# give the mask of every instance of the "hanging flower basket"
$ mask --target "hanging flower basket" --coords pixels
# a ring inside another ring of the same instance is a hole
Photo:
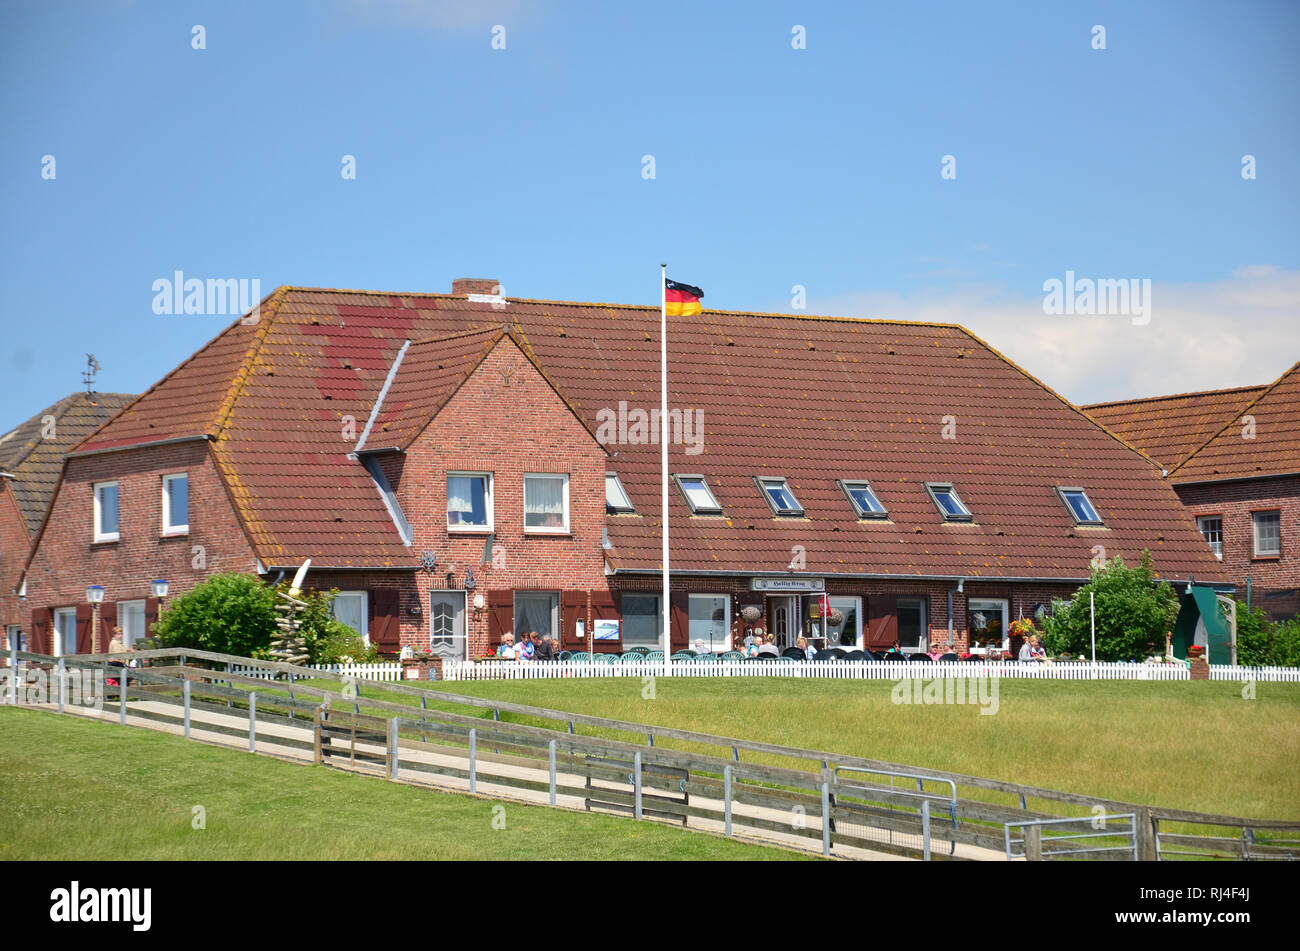
[[[762,611],[754,605],[750,605],[743,608],[741,613],[744,620],[747,624],[752,624],[759,620],[762,616]]]
[[[832,608],[827,616],[828,623],[832,626],[840,626],[844,621],[844,617],[843,612],[838,609]]]

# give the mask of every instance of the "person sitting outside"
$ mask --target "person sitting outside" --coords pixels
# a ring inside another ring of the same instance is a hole
[[[759,638],[747,638],[747,643],[744,649],[745,656],[749,658],[758,657],[761,641]]]
[[[112,636],[108,648],[108,654],[113,655],[126,653],[127,649],[123,642],[123,633],[121,627],[116,626],[112,628]],[[124,667],[127,665],[121,660],[109,660],[108,665],[118,667]],[[115,678],[106,678],[105,683],[109,686],[119,686],[119,681]]]
[[[895,640],[890,648],[885,653],[892,659],[903,659],[905,656],[901,650],[899,642]]]
[[[763,640],[762,644],[758,647],[757,654],[762,655],[767,655],[778,656],[779,652],[775,644],[772,636],[768,635]]]
[[[525,631],[520,634],[520,639],[515,651],[516,659],[520,661],[529,662],[534,661],[536,649],[533,640],[534,631]]]
[[[804,651],[805,655],[808,660],[812,660],[817,654],[815,647],[811,646],[806,637],[800,636],[796,642],[796,646]]]
[[[534,656],[537,661],[547,661],[556,659],[556,651],[554,641],[550,635],[545,635],[535,646]]]
[[[506,631],[503,635],[502,641],[497,650],[497,656],[504,660],[512,660],[516,659],[516,649],[514,645],[514,641],[513,634]]]

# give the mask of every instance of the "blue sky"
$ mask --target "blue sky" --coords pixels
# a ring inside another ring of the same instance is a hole
[[[0,431],[78,388],[86,351],[100,359],[99,389],[139,393],[218,332],[228,317],[154,315],[152,282],[168,276],[258,278],[264,293],[279,284],[444,292],[461,275],[499,278],[509,296],[656,303],[659,260],[670,261],[670,276],[704,286],[706,307],[789,312],[795,284],[807,288],[807,312],[960,321],[1076,402],[1266,382],[1300,358],[1300,107],[1300,5],[1291,3],[831,4],[809,3],[647,4],[321,0],[312,3],[72,2],[0,3],[0,235]],[[1151,321],[1043,314],[1043,283],[1070,270],[1081,276],[1151,280]],[[356,180],[341,177],[342,156],[355,155]],[[1245,154],[1256,156],[1256,179],[1241,177]],[[941,178],[942,156],[955,157],[956,178]],[[1106,50],[1093,49],[1093,25],[1105,26]],[[493,26],[505,27],[505,50],[492,49]],[[206,49],[192,49],[193,26],[204,26]],[[806,49],[791,48],[794,26],[805,27]],[[43,156],[54,155],[56,178],[42,178]],[[654,155],[655,178],[643,179],[642,156]]]

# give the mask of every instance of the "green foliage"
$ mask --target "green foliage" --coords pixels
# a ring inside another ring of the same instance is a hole
[[[1300,615],[1284,622],[1273,624],[1271,630],[1270,654],[1268,663],[1273,665],[1295,667],[1300,666]]]
[[[253,656],[255,651],[266,651],[276,624],[272,590],[254,576],[240,573],[214,575],[190,591],[171,599],[150,633],[166,647],[188,647],[243,656]]]
[[[332,664],[344,662],[361,663],[374,663],[381,659],[379,652],[365,643],[364,639],[349,627],[333,618],[331,605],[339,589],[324,591],[310,589],[297,595],[307,605],[298,616],[299,624],[298,635],[304,639],[312,664]],[[291,583],[284,581],[277,586],[278,591],[288,592]]]
[[[1071,602],[1055,601],[1053,613],[1044,621],[1046,645],[1050,653],[1089,654],[1091,649],[1089,594],[1095,595],[1096,619],[1096,648],[1098,660],[1117,661],[1138,660],[1153,654],[1163,654],[1166,634],[1172,629],[1179,607],[1178,596],[1167,582],[1156,583],[1150,551],[1144,551],[1140,565],[1129,569],[1118,556],[1102,568],[1094,568],[1089,583],[1080,588]]]
[[[1237,599],[1237,637],[1238,663],[1243,666],[1265,666],[1269,664],[1269,623],[1263,610],[1257,607],[1248,608],[1245,602]]]

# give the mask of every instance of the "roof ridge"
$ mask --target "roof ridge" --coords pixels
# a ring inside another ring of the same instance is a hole
[[[258,327],[227,391],[226,396],[219,405],[210,425],[210,434],[215,445],[224,430],[247,380],[251,374],[254,361],[264,346],[270,327],[278,313],[278,308],[283,299],[285,292],[282,287],[276,287],[258,306]],[[240,322],[245,318],[241,315]]]
[[[90,394],[79,391],[74,391],[20,423],[4,435],[11,435],[26,426],[33,424],[49,415],[53,415],[57,425],[76,404],[78,397],[84,397],[89,401]],[[6,463],[10,470],[15,470],[29,458],[41,440],[30,440],[25,445],[23,451]],[[96,397],[119,397],[129,401],[134,399],[133,394],[113,394],[95,393]],[[116,416],[128,403],[124,403],[112,415]],[[96,430],[109,422],[114,417],[110,416]]]
[[[1270,384],[1266,383],[1234,387],[1222,388],[1146,397],[1137,397],[1121,400],[1099,402],[1082,405],[1093,408],[1118,406],[1134,403],[1154,402],[1215,394],[1226,394],[1267,388]]]
[[[1003,354],[996,348],[968,329],[963,327],[962,329],[966,334],[1015,370],[1053,396],[1071,410],[1082,416],[1107,435],[1114,439],[1126,448],[1136,453],[1163,473],[1165,468],[1145,452],[1113,432],[1078,406],[1070,402],[1053,388],[1026,370],[1017,363]]]
[[[504,334],[509,332],[509,325],[504,323],[500,325],[472,330],[463,331],[442,336],[431,336],[411,341],[409,345],[414,346],[426,344],[445,342],[461,338],[469,337],[481,334],[496,333]]]
[[[894,318],[853,317],[793,313],[729,310],[706,308],[702,313],[792,320],[884,324],[925,327],[938,327],[965,330],[961,324],[932,321],[912,321]],[[434,292],[402,292],[356,289],[309,287],[283,284],[280,289],[291,292],[316,292],[330,294],[356,294],[368,296],[426,298],[465,301],[466,296]],[[506,297],[507,303],[530,304],[609,309],[629,309],[659,312],[661,308],[657,305],[627,304],[612,302],[574,301]]]
[[[1171,478],[1230,427],[1236,424],[1238,420],[1265,399],[1281,384],[1300,369],[1300,361],[1297,361],[1253,399],[1243,406],[1228,419],[1219,429],[1214,431],[1206,441],[1202,443],[1182,460],[1179,464],[1169,471],[1168,477]]]

